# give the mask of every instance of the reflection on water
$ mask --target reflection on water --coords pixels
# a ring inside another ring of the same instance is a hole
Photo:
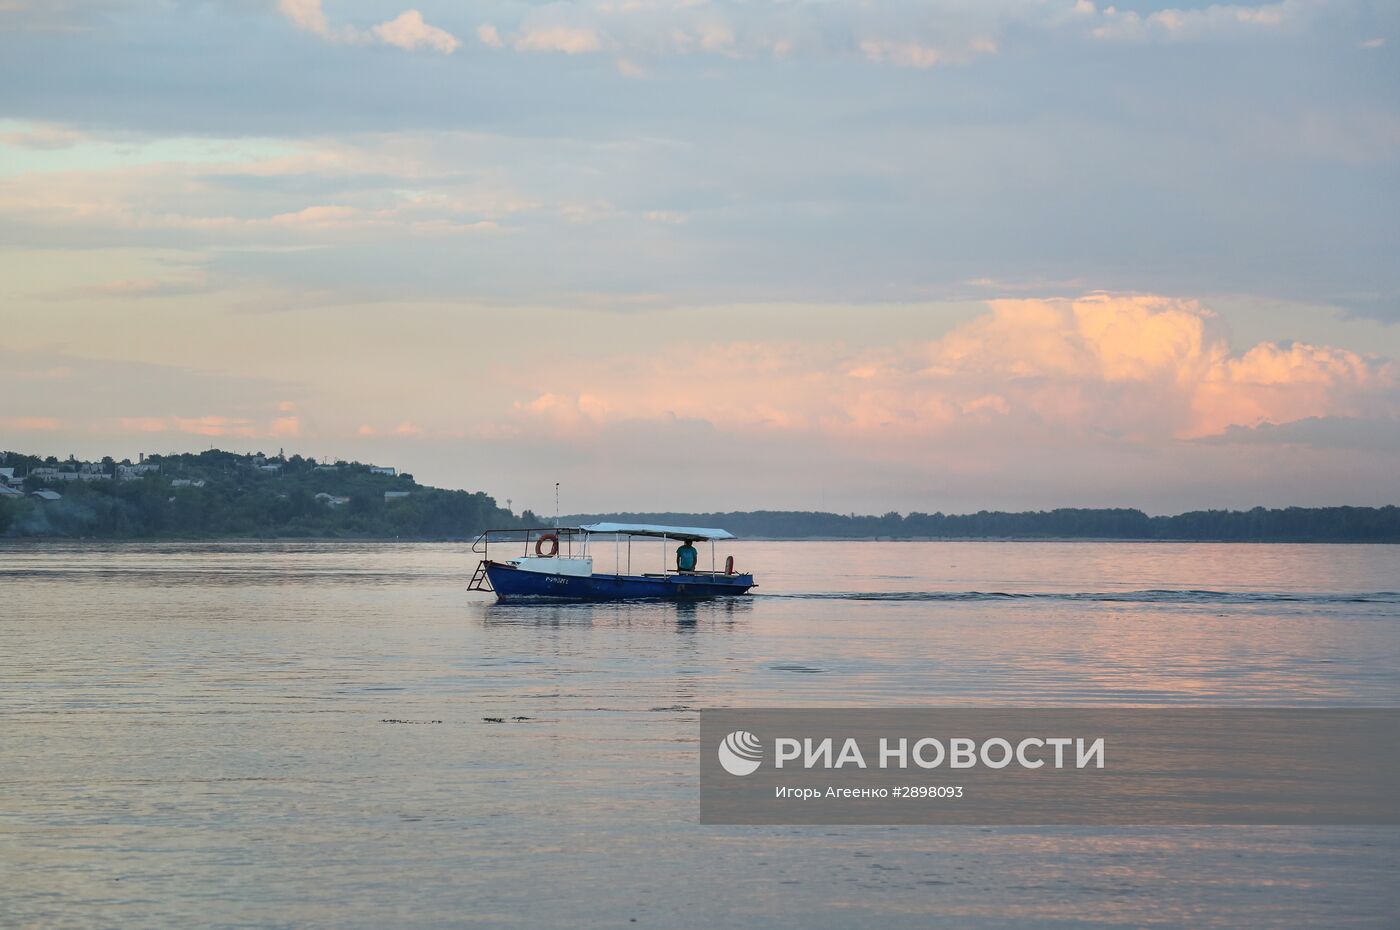
[[[548,926],[827,926],[1030,925],[1381,926],[1393,921],[1400,842],[1394,830],[1206,829],[1159,830],[698,827],[695,708],[720,705],[1101,704],[1245,703],[1395,705],[1400,697],[1400,547],[977,543],[738,543],[730,550],[760,581],[754,598],[694,604],[499,605],[464,589],[475,559],[466,545],[301,544],[17,545],[0,549],[0,911],[7,925],[327,927]]]

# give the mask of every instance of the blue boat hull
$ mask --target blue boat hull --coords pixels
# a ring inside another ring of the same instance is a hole
[[[487,561],[485,565],[486,576],[499,599],[540,598],[572,600],[620,600],[643,599],[686,600],[745,595],[754,585],[753,576],[749,574],[679,574],[663,576],[600,575],[580,576],[557,575],[521,570],[506,564]]]

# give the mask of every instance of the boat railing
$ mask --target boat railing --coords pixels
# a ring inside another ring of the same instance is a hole
[[[679,577],[694,577],[715,579],[722,578],[730,578],[747,573],[737,570],[730,575],[722,570],[706,570],[698,569],[687,572],[669,568],[663,571],[649,572],[644,571],[640,573],[642,577],[667,578],[674,576]]]
[[[483,531],[473,540],[470,551],[477,554],[486,555],[491,544],[500,545],[510,543],[520,543],[527,547],[527,555],[529,544],[540,536],[549,534],[557,537],[561,540],[572,540],[574,536],[583,535],[577,528],[540,527],[523,527],[507,529],[492,529]]]

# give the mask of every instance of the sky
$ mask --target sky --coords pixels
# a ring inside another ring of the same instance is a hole
[[[573,0],[0,0],[0,449],[86,457],[220,448],[367,460],[548,513],[559,480],[565,511],[712,511],[765,508],[871,512],[1133,506],[1155,513],[1210,507],[1400,504],[1400,3],[1358,0],[1103,5],[1085,0]]]

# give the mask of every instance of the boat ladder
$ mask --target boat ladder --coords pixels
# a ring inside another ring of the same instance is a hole
[[[494,592],[486,572],[486,560],[481,560],[478,565],[467,590],[491,592]]]

